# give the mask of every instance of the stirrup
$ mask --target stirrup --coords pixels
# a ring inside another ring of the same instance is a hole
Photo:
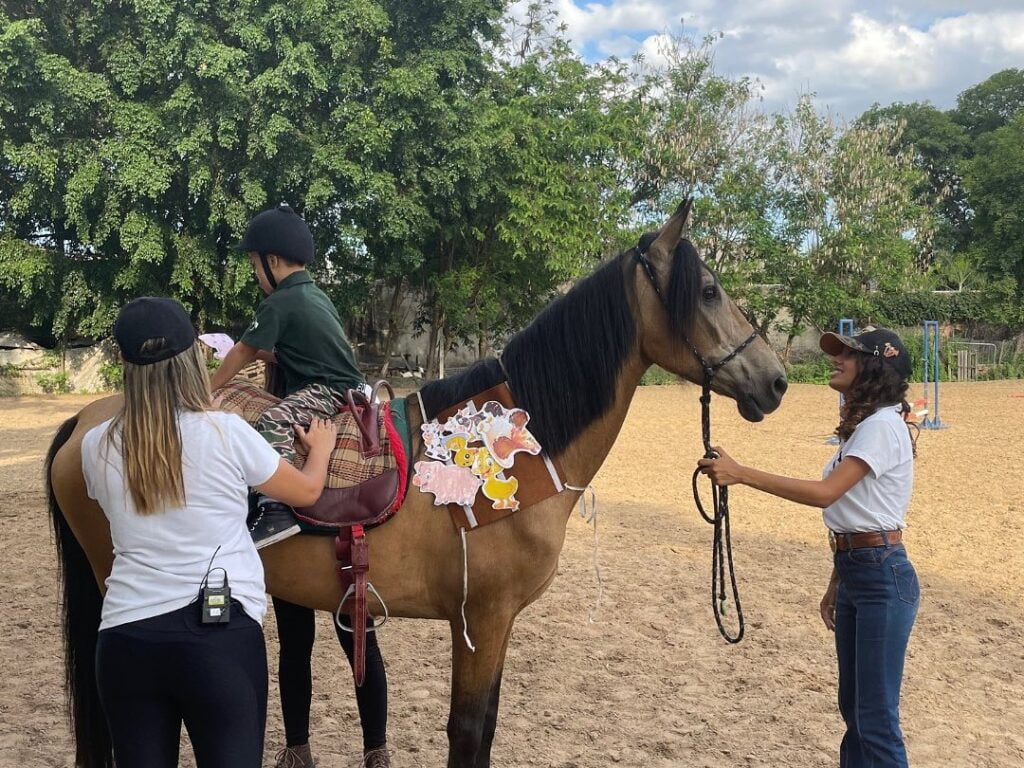
[[[368,632],[375,631],[385,625],[388,621],[390,617],[389,611],[385,602],[380,594],[373,585],[372,582],[367,581],[367,589],[368,593],[373,595],[380,603],[384,611],[383,617],[376,617],[370,616],[371,620],[368,624],[366,631]],[[334,614],[334,620],[337,626],[343,631],[348,633],[352,633],[353,629],[344,625],[340,619],[344,612],[343,607],[346,601],[355,594],[355,587],[353,583],[348,588],[341,600]],[[351,568],[351,566],[346,566],[346,568]]]

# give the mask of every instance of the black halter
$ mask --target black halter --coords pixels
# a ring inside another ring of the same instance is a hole
[[[713,612],[720,633],[729,643],[738,643],[744,637],[745,625],[738,589],[732,552],[728,499],[728,487],[722,487],[712,484],[712,515],[707,512],[701,500],[697,484],[700,473],[699,469],[693,473],[692,486],[695,504],[703,519],[714,526],[712,554],[712,576],[711,593]],[[714,376],[727,364],[739,355],[760,335],[754,330],[751,335],[731,352],[715,363],[710,363],[699,351],[685,332],[682,337],[703,369],[702,392],[700,399],[702,414],[702,439],[706,458],[718,458],[711,446],[711,423],[710,419],[711,385]],[[735,635],[730,635],[723,622],[723,616],[726,611],[725,574],[726,562],[728,565],[732,596],[736,607],[738,628]],[[668,312],[668,304],[657,281],[653,266],[643,250],[637,247],[634,251],[637,260],[644,270],[664,309]]]

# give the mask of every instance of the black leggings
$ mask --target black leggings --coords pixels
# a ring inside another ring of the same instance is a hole
[[[292,747],[308,743],[312,686],[311,658],[315,633],[315,611],[275,597],[273,601],[279,637],[280,649],[278,670],[282,712],[287,746]],[[365,681],[361,687],[356,688],[356,696],[363,734],[364,750],[376,749],[386,743],[387,719],[387,678],[375,631],[367,634]],[[335,625],[336,634],[351,666],[353,656],[353,639],[351,634],[340,629]]]
[[[257,768],[262,762],[267,696],[267,667],[264,637],[260,625],[245,615],[239,603],[233,601],[232,620],[226,625],[201,625],[198,603],[163,615],[103,630],[97,636],[96,671],[99,694],[111,734],[117,768],[175,768],[178,764],[181,725],[183,720],[193,746],[197,768]]]

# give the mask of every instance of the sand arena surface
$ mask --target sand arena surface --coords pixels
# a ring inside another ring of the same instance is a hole
[[[697,387],[675,386],[639,390],[620,440],[594,483],[599,499],[600,562],[606,589],[592,625],[586,620],[597,593],[591,560],[592,532],[575,516],[570,522],[559,575],[547,593],[518,619],[508,656],[493,764],[497,766],[604,767],[834,766],[842,725],[836,710],[833,640],[816,615],[831,563],[819,513],[741,488],[731,495],[736,559],[747,622],[747,640],[729,647],[717,635],[708,603],[711,531],[689,501],[689,475],[700,450]],[[907,547],[921,577],[923,600],[908,657],[902,709],[911,762],[915,768],[1009,768],[1024,765],[1024,446],[1024,381],[942,385],[942,416],[951,429],[922,433]],[[68,766],[73,755],[64,714],[53,548],[41,482],[41,461],[54,429],[91,398],[0,400],[0,515],[3,543],[0,625],[0,766]],[[391,684],[390,737],[398,768],[444,766],[450,664],[447,626],[434,622],[394,620],[381,634]],[[836,396],[825,387],[793,385],[781,409],[758,426],[742,422],[731,403],[715,399],[715,438],[738,459],[772,471],[815,477],[834,449],[822,442],[836,420]],[[360,739],[350,674],[325,616],[320,619],[314,662],[313,744],[324,768],[357,765]],[[276,685],[272,674],[266,766],[283,741]],[[276,638],[271,617],[267,619],[273,673]]]

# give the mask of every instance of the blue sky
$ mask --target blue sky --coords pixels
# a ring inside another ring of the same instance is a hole
[[[793,105],[800,93],[814,91],[819,105],[851,120],[874,102],[929,100],[940,108],[953,107],[957,93],[1003,68],[1024,66],[1024,0],[892,0],[885,2],[862,0],[555,0],[554,4],[566,25],[574,48],[591,62],[612,55],[627,58],[640,49],[650,58],[657,58],[659,34],[682,29],[691,34],[724,33],[716,49],[717,70],[732,76],[750,75],[762,82],[765,108],[782,111]]]

